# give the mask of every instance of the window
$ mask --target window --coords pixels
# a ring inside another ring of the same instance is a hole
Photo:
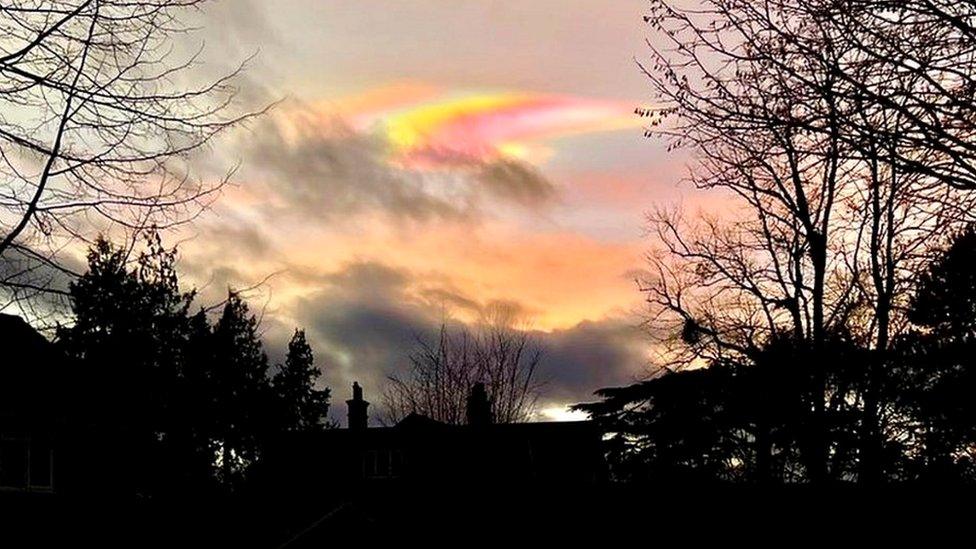
[[[50,440],[45,437],[7,436],[0,436],[0,489],[29,491],[51,491],[53,483],[53,452]]]
[[[376,474],[376,451],[366,451],[363,455],[363,476],[366,478],[373,478]]]
[[[363,453],[363,472],[365,478],[395,478],[402,475],[403,461],[401,450],[370,450]]]

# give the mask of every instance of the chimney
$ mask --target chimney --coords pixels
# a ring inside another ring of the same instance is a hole
[[[472,387],[467,400],[467,421],[468,425],[477,426],[483,426],[492,424],[493,420],[490,401],[483,383],[479,382]]]
[[[366,430],[368,421],[367,409],[370,403],[363,399],[363,393],[362,388],[357,382],[353,382],[353,398],[346,401],[348,408],[348,428],[352,430]]]

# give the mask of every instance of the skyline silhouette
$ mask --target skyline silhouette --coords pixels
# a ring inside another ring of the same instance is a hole
[[[619,0],[457,1],[185,0],[7,0],[0,7],[0,514],[47,546],[74,536],[111,545],[142,535],[150,545],[315,547],[349,533],[415,530],[439,519],[433,532],[578,525],[614,532],[657,515],[666,529],[691,528],[683,506],[707,509],[702,518],[762,536],[793,521],[819,527],[818,511],[863,515],[872,496],[969,489],[976,476],[976,0]]]

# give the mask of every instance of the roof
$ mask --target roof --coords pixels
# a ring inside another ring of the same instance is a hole
[[[27,418],[36,417],[39,410],[44,410],[50,407],[51,402],[57,402],[59,396],[67,383],[63,381],[63,364],[53,344],[31,326],[22,317],[6,314],[0,314],[0,396],[0,415],[19,414]]]
[[[431,428],[445,427],[447,425],[442,422],[433,419],[427,416],[413,412],[408,415],[396,423],[395,427],[402,429]]]
[[[22,317],[0,313],[0,349],[6,356],[31,353],[39,351],[46,352],[50,349],[51,343],[42,335],[25,321]]]

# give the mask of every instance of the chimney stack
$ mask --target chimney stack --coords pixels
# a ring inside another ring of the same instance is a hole
[[[491,406],[484,384],[480,382],[474,385],[471,390],[467,400],[467,424],[474,426],[483,426],[492,424],[493,420]]]
[[[370,403],[363,399],[363,392],[361,387],[357,382],[353,382],[353,398],[346,401],[348,409],[348,428],[351,430],[364,430],[367,428],[368,418],[367,409]]]

